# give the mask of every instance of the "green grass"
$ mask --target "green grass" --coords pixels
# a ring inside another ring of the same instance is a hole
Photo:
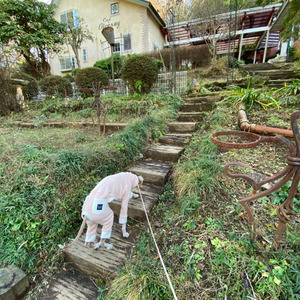
[[[209,140],[209,135],[218,130],[238,129],[234,111],[223,105],[208,114],[200,129],[194,136],[179,164],[175,166],[172,176],[165,187],[165,193],[160,197],[160,201],[151,213],[151,221],[157,241],[177,295],[178,299],[270,299],[298,299],[300,294],[299,285],[300,276],[299,267],[299,238],[297,233],[299,229],[297,223],[288,225],[284,243],[278,251],[272,251],[270,242],[273,238],[278,220],[276,215],[277,197],[286,198],[286,188],[276,195],[254,202],[254,214],[258,229],[257,239],[252,238],[251,230],[247,222],[244,208],[236,202],[253,191],[244,180],[236,180],[226,177],[221,168],[225,163],[236,160],[249,163],[253,170],[267,174],[281,170],[285,163],[283,158],[288,151],[280,145],[268,143],[252,149],[228,150],[216,148]],[[104,299],[120,299],[121,294],[134,299],[172,299],[172,294],[162,270],[158,263],[158,256],[146,225],[140,225],[144,230],[135,251],[118,277],[109,287],[110,291]],[[274,122],[270,118],[270,126],[275,126],[282,113],[283,118],[282,122],[285,123],[285,110],[275,111],[280,113]],[[256,114],[261,120],[268,115],[268,111],[257,109]],[[148,293],[146,286],[151,286],[153,293]]]
[[[62,262],[62,256],[57,245],[66,242],[76,234],[80,223],[80,212],[83,201],[86,196],[99,180],[108,175],[123,170],[130,164],[138,159],[149,143],[158,138],[166,129],[166,124],[176,113],[175,101],[173,106],[168,105],[151,111],[145,116],[129,123],[126,129],[110,137],[102,138],[80,129],[58,129],[38,127],[34,130],[1,127],[0,144],[0,222],[1,226],[0,239],[0,263],[14,264],[25,270],[31,281],[38,280],[40,275],[48,277],[58,270]],[[22,114],[17,116],[22,119]]]

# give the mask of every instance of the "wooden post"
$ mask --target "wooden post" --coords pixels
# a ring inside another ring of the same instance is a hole
[[[243,32],[240,37],[240,38],[239,53],[238,58],[239,62],[241,59],[242,46],[243,42]]]
[[[112,84],[114,87],[114,66],[113,51],[113,43],[111,46],[111,62],[112,76]]]
[[[257,63],[256,62],[257,50],[258,49],[255,49],[254,53],[253,64]]]
[[[269,32],[270,32],[268,29],[267,33],[265,47],[264,51],[263,60],[262,62],[265,63],[266,59],[267,50],[268,46]]]

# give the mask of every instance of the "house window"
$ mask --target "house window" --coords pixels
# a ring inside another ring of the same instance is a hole
[[[120,49],[121,51],[120,44],[121,43],[115,43],[113,46],[113,54],[120,54]]]
[[[76,68],[76,61],[74,56],[70,56],[72,57],[63,57],[59,59],[60,69],[60,71],[69,71],[73,69],[71,68]]]
[[[78,11],[76,10],[71,10],[64,12],[60,14],[60,22],[66,24],[72,24],[74,28],[78,28],[79,25],[78,20]]]
[[[123,43],[124,51],[127,51],[132,50],[131,39],[131,34],[127,34],[129,35],[124,35],[123,38]]]
[[[88,61],[87,50],[87,48],[83,48],[83,61],[86,62]]]
[[[112,3],[110,6],[111,11],[111,15],[115,15],[119,13],[119,4],[117,1],[116,3]]]

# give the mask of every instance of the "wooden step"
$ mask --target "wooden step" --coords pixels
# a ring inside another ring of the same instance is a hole
[[[152,208],[158,200],[159,195],[163,192],[162,188],[155,187],[144,184],[143,184],[140,189],[145,205],[147,213],[149,213],[150,212]],[[128,207],[128,217],[138,220],[142,221],[146,219],[145,214],[141,199],[140,198],[130,199]],[[119,216],[121,205],[121,201],[117,200],[115,200],[110,203],[109,204],[110,208],[114,211],[115,215]],[[133,191],[138,194],[138,189],[134,189]]]
[[[136,244],[135,233],[126,238],[122,237],[121,225],[114,221],[110,243],[113,244],[113,248],[109,250],[104,247],[102,247],[97,250],[84,246],[85,234],[82,235],[77,242],[72,245],[71,247],[64,250],[65,260],[72,263],[79,270],[89,276],[96,278],[101,278],[104,280],[110,280],[116,277],[118,269],[123,267],[126,260],[129,256],[132,246]],[[101,226],[98,226],[97,235],[100,236],[101,232]],[[127,230],[130,234],[130,225]]]
[[[45,289],[39,294],[38,299],[66,300],[68,299],[77,300],[82,300],[84,299],[89,300],[93,300],[97,299],[98,295],[98,288],[92,280],[86,275],[82,273],[78,270],[74,268],[70,268],[66,270],[61,272],[55,279],[50,282],[49,287]]]
[[[179,158],[179,156],[183,153],[184,149],[184,147],[180,146],[164,145],[158,144],[159,145],[154,145],[149,148],[144,154],[146,158],[150,158],[154,160],[164,161],[177,162]]]
[[[178,115],[177,121],[182,122],[202,121],[204,117],[204,113],[202,112],[179,112],[179,117]]]
[[[270,78],[271,79],[292,79],[300,78],[300,75],[293,71],[275,70],[277,71],[271,70],[257,70],[252,74],[255,75],[266,76]]]
[[[168,145],[182,146],[186,146],[189,142],[192,135],[190,134],[181,135],[177,134],[166,134],[166,135],[160,138],[159,141],[161,144]]]
[[[169,132],[174,133],[190,133],[195,131],[196,129],[196,122],[173,122],[169,123]]]
[[[180,111],[183,112],[191,112],[195,111],[197,112],[206,111],[210,111],[212,108],[213,104],[209,102],[205,102],[201,103],[192,103],[182,104],[180,107]]]
[[[220,98],[219,93],[215,93],[217,94],[202,95],[194,97],[192,97],[182,98],[188,103],[196,103],[211,102],[215,102],[219,100],[220,100]]]
[[[141,161],[129,169],[130,172],[143,176],[144,180],[144,183],[147,184],[158,186],[163,186],[170,172],[172,167],[172,163],[166,162],[162,162],[150,160],[144,160],[146,161]]]

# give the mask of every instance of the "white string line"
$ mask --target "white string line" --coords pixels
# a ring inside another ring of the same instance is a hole
[[[144,202],[139,186],[138,185],[138,189],[143,206],[145,213],[148,224],[152,235],[153,240],[160,258],[160,260],[167,278],[169,285],[173,294],[174,299],[177,300],[177,296],[176,295],[171,281],[169,277],[169,275],[165,266],[164,262],[157,244],[152,229],[148,216]]]

